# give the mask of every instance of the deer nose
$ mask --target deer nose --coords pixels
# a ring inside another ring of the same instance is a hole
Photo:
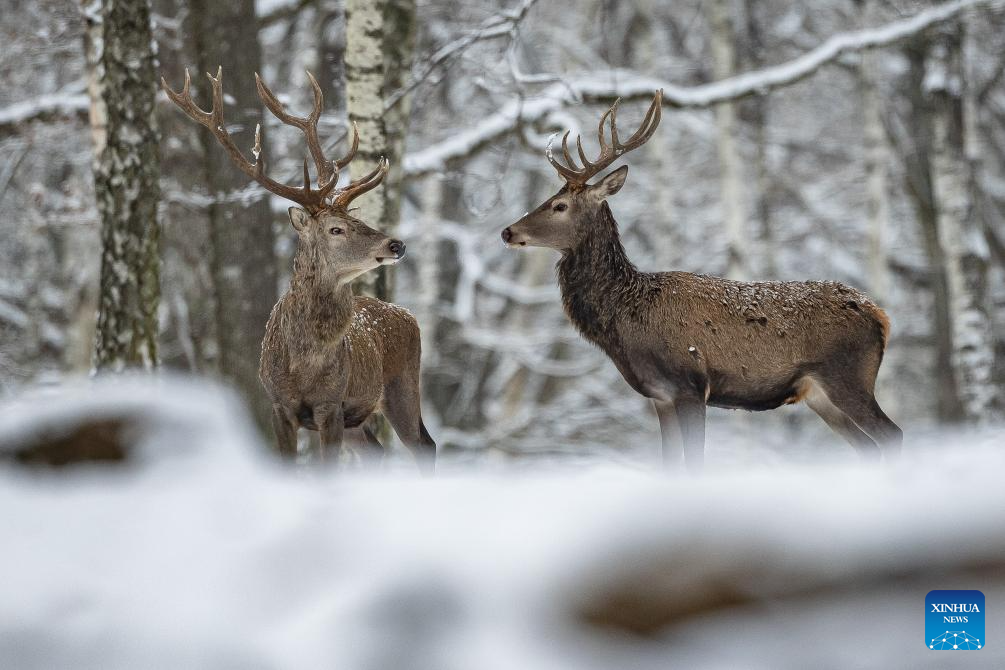
[[[509,244],[513,236],[513,234],[509,226],[502,231],[501,236],[504,243]]]
[[[394,254],[400,259],[404,254],[406,246],[401,240],[393,239],[389,242],[388,247],[389,251]]]

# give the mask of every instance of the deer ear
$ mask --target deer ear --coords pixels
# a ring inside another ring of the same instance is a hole
[[[627,177],[628,170],[628,166],[624,165],[608,175],[594,185],[592,188],[593,193],[598,200],[604,200],[608,197],[617,193],[623,186]]]
[[[307,224],[310,219],[310,216],[308,212],[298,207],[289,207],[288,212],[292,225],[297,231],[301,231]]]

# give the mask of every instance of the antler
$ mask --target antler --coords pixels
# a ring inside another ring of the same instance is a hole
[[[340,170],[348,165],[356,155],[359,142],[358,128],[353,122],[353,141],[347,154],[342,158],[334,161],[325,158],[317,127],[323,108],[323,92],[312,74],[307,73],[314,92],[314,104],[311,113],[304,118],[289,114],[256,72],[256,86],[260,97],[267,108],[283,123],[297,128],[303,132],[318,174],[318,189],[312,189],[308,163],[305,157],[303,167],[304,187],[294,187],[275,181],[265,174],[265,163],[261,147],[261,126],[256,127],[255,142],[252,152],[256,160],[250,161],[235,144],[227,131],[223,115],[222,66],[215,77],[207,73],[212,86],[212,109],[208,112],[200,108],[193,100],[190,91],[190,74],[186,68],[184,85],[180,93],[172,90],[163,78],[161,83],[167,95],[189,118],[210,130],[227,152],[239,169],[271,192],[299,204],[313,214],[332,206],[345,209],[352,199],[378,185],[387,171],[387,162],[382,158],[373,172],[349,184],[345,189],[336,190]],[[334,200],[330,205],[328,199],[334,192]]]
[[[549,147],[547,154],[548,160],[570,186],[580,187],[585,185],[589,179],[603,170],[624,154],[644,144],[654,133],[661,120],[662,98],[663,92],[661,88],[656,94],[638,130],[625,143],[619,142],[616,116],[620,98],[603,114],[598,125],[598,139],[601,150],[600,155],[592,162],[587,159],[581,141],[581,136],[577,136],[576,145],[583,168],[579,167],[570,155],[568,145],[568,137],[571,132],[567,130],[562,140],[562,151],[567,165],[563,165],[554,158]],[[605,123],[610,119],[611,145],[607,144],[605,137]]]

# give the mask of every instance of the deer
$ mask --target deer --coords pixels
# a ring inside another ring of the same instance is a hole
[[[390,167],[385,157],[368,173],[339,187],[341,173],[357,155],[360,134],[354,122],[351,146],[341,159],[327,159],[317,129],[325,101],[320,85],[308,71],[314,99],[312,111],[305,118],[289,113],[256,72],[256,88],[265,107],[281,122],[302,131],[318,177],[314,189],[306,156],[303,163],[303,187],[290,186],[266,176],[259,123],[250,161],[230,137],[224,117],[222,66],[215,77],[208,73],[213,105],[207,112],[194,103],[190,90],[191,79],[187,68],[181,92],[175,92],[162,77],[161,84],[170,100],[190,118],[210,131],[242,172],[272,193],[296,204],[287,211],[298,240],[289,287],[272,309],[262,344],[259,376],[273,408],[272,422],[280,454],[290,460],[297,455],[297,433],[300,428],[320,433],[319,461],[340,460],[344,431],[351,431],[366,456],[379,460],[385,449],[364,422],[379,409],[426,475],[434,470],[436,446],[423,423],[420,406],[420,330],[414,317],[401,307],[370,297],[353,295],[352,281],[364,273],[402,260],[406,244],[377,230],[352,214],[351,202],[379,185]]]
[[[550,142],[545,156],[565,183],[557,193],[501,232],[502,241],[510,248],[543,247],[560,252],[557,273],[564,313],[585,339],[601,348],[633,390],[652,401],[660,426],[663,461],[669,466],[700,470],[704,463],[706,407],[763,411],[803,401],[832,429],[867,459],[898,454],[904,434],[883,411],[874,397],[875,380],[889,339],[890,322],[885,312],[860,291],[834,281],[739,281],[688,272],[640,272],[627,256],[608,199],[622,189],[629,169],[626,164],[592,183],[588,182],[624,155],[644,144],[654,133],[661,119],[662,89],[656,93],[638,129],[622,143],[617,126],[618,99],[601,117],[598,127],[599,157],[589,161],[579,135],[575,143],[581,166],[570,155],[567,130],[561,141],[564,163],[554,156]]]

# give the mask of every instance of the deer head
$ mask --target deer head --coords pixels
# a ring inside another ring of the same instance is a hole
[[[589,232],[588,228],[596,213],[606,200],[620,190],[627,178],[627,166],[623,166],[591,185],[588,181],[626,153],[644,144],[654,133],[661,119],[662,89],[656,94],[638,130],[623,144],[618,137],[617,118],[618,100],[602,116],[598,125],[599,157],[592,162],[586,158],[580,135],[576,141],[577,150],[583,166],[579,167],[570,155],[568,143],[569,131],[562,138],[562,150],[565,161],[564,165],[553,157],[550,146],[546,157],[566,183],[556,194],[512,225],[502,231],[502,239],[510,247],[538,246],[564,251],[571,249]],[[608,144],[606,136],[608,123],[611,142]]]
[[[323,108],[323,92],[314,77],[307,73],[314,95],[313,109],[307,117],[291,115],[256,73],[257,92],[267,108],[283,123],[302,130],[317,173],[317,187],[313,188],[307,158],[303,162],[303,187],[294,187],[274,180],[265,174],[265,163],[261,143],[261,126],[256,127],[253,161],[249,160],[229,135],[223,113],[222,66],[215,77],[207,73],[212,89],[212,109],[204,111],[194,101],[190,92],[190,74],[186,68],[182,91],[173,91],[162,77],[162,86],[168,96],[189,118],[210,130],[238,168],[269,191],[299,205],[289,209],[290,220],[299,237],[300,251],[310,257],[314,266],[343,283],[383,264],[393,264],[403,257],[405,246],[400,240],[392,239],[351,215],[349,207],[352,200],[380,184],[388,170],[388,160],[381,158],[374,170],[342,187],[338,187],[340,172],[355,158],[359,141],[358,129],[353,122],[353,139],[348,153],[338,160],[325,158],[317,127]]]

